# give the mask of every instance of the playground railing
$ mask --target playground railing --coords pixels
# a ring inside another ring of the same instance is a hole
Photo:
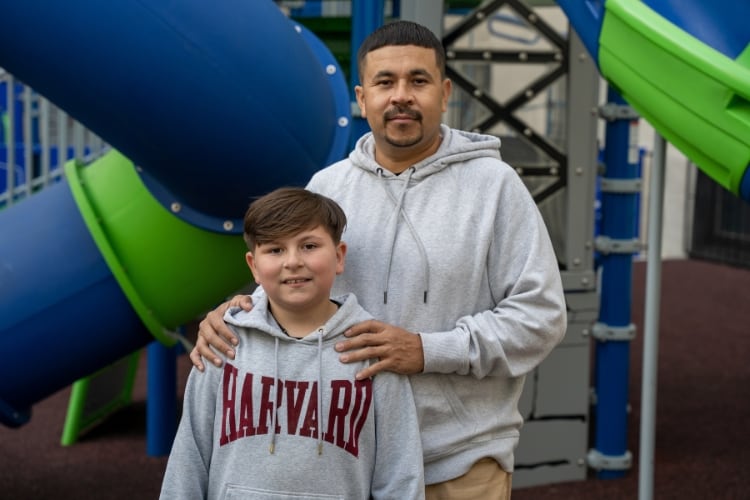
[[[102,139],[30,87],[17,80],[13,75],[0,68],[0,209],[7,207],[59,181],[64,175],[63,163],[73,159],[87,163],[105,152],[110,148]]]

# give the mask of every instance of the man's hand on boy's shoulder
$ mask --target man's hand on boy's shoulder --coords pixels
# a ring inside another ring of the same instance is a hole
[[[228,301],[221,304],[207,314],[199,324],[199,328],[195,346],[189,356],[191,361],[199,371],[204,371],[203,358],[207,359],[220,368],[224,361],[216,353],[222,351],[227,358],[234,359],[235,353],[231,346],[236,346],[239,341],[232,330],[226,326],[223,318],[226,311],[232,307],[239,307],[248,311],[253,308],[252,298],[247,295],[237,295]]]
[[[335,347],[337,351],[341,353],[340,360],[345,363],[356,362],[371,359],[377,360],[357,374],[357,379],[363,379],[371,377],[382,371],[389,371],[401,374],[409,375],[423,372],[424,366],[424,357],[421,339],[420,335],[390,324],[374,320],[368,320],[353,326],[345,332],[346,340],[337,343]]]

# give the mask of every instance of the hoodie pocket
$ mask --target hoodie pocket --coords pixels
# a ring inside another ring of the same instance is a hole
[[[458,448],[466,446],[466,436],[471,436],[476,430],[473,416],[458,395],[459,391],[456,386],[457,382],[453,377],[442,375],[437,376],[429,374],[420,376],[416,383],[412,380],[419,417],[420,426],[423,438],[423,450],[426,461],[450,454]]]

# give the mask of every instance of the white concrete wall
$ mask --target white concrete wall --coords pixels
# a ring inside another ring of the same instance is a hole
[[[672,144],[667,144],[664,187],[661,253],[663,259],[686,259],[687,240],[692,224],[692,208],[694,201],[694,190],[696,167],[678,150]],[[649,184],[652,165],[655,131],[648,122],[642,119],[639,128],[639,143],[646,152],[643,168],[643,187],[640,218],[640,226],[641,240],[647,244],[649,197]],[[643,251],[641,257],[646,255]]]

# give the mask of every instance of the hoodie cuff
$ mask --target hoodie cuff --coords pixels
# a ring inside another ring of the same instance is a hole
[[[468,373],[469,364],[468,349],[468,342],[463,341],[460,329],[442,332],[420,333],[422,343],[424,359],[424,373],[441,373],[445,374],[450,373]]]

